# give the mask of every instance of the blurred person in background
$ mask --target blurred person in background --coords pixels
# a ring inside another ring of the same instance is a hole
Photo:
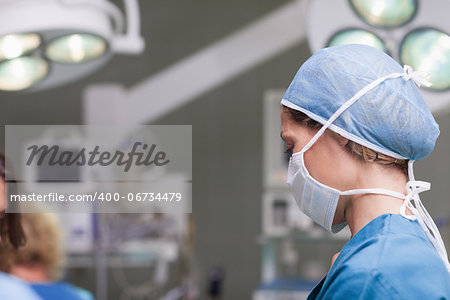
[[[14,187],[14,181],[9,171],[6,170],[5,157],[2,152],[0,155],[0,249],[7,247],[13,251],[17,251],[17,249],[25,244],[25,235],[21,225],[21,215],[16,213],[6,213],[6,180],[9,184],[9,188]],[[7,274],[0,272],[0,299],[16,300],[38,300],[40,299],[25,282]],[[0,269],[4,270],[10,263],[6,257],[1,257],[0,262]]]
[[[72,285],[64,281],[60,281],[62,273],[64,260],[64,255],[60,225],[56,216],[48,213],[28,213],[22,215],[22,225],[27,237],[27,241],[26,245],[16,250],[12,245],[1,247],[0,254],[3,270],[28,282],[36,293],[40,295],[43,299],[90,300],[94,299],[91,293],[81,288]]]
[[[5,196],[6,194],[6,180],[12,188],[15,182],[12,177],[10,173],[6,170],[5,163],[5,156],[0,152],[0,237],[2,241],[8,241],[13,247],[17,248],[25,243],[25,237],[24,232],[21,226],[21,215],[17,213],[12,213],[8,214],[5,212],[6,206]]]

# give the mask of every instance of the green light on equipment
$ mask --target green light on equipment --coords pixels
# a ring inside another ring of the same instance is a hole
[[[434,84],[429,89],[440,90],[446,90],[450,88],[450,35],[434,29],[421,28],[410,32],[403,40],[400,51],[400,59],[402,63],[409,65],[415,70],[427,72],[430,74],[429,80]]]
[[[380,38],[368,31],[360,29],[348,29],[339,32],[332,37],[329,42],[327,46],[333,46],[347,44],[362,44],[370,46],[377,48],[382,51],[387,51],[384,42]]]
[[[0,37],[0,60],[11,59],[19,57],[39,47],[41,43],[41,39],[39,35],[31,33],[25,34],[10,34]]]
[[[44,59],[27,56],[24,56],[12,59],[0,63],[0,90],[15,91],[25,89],[35,84],[46,76],[49,70],[48,64]]]
[[[102,38],[89,34],[73,34],[61,37],[51,42],[46,49],[46,55],[51,61],[66,63],[79,63],[94,59],[99,57],[105,53],[107,48],[106,42]]]
[[[396,27],[404,24],[411,20],[415,14],[417,9],[417,0],[349,0],[354,9],[361,18],[368,23],[374,26],[387,27]]]

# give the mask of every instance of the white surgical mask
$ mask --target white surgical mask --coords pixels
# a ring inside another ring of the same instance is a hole
[[[414,179],[413,168],[413,160],[408,161],[408,174],[409,180],[406,186],[408,194],[404,195],[397,192],[379,188],[360,189],[341,191],[319,182],[310,175],[304,163],[304,154],[318,139],[333,122],[349,107],[369,91],[388,79],[401,77],[405,80],[411,79],[419,86],[422,84],[429,86],[432,84],[421,78],[416,72],[412,72],[411,67],[405,66],[405,73],[394,73],[380,78],[367,85],[348,100],[335,112],[315,135],[304,147],[301,151],[293,154],[289,162],[288,171],[287,182],[293,193],[295,199],[300,209],[314,221],[328,231],[335,233],[343,229],[347,223],[342,223],[334,226],[332,225],[340,195],[369,194],[382,194],[405,200],[399,213],[406,218],[418,221],[443,261],[450,273],[450,265],[444,243],[436,226],[433,220],[426,210],[422,203],[418,194],[431,188],[429,182],[417,181]],[[410,210],[413,215],[406,215],[406,208]]]
[[[343,229],[347,225],[346,221],[337,225],[332,225],[340,195],[349,195],[369,193],[378,194],[382,194],[402,199],[406,198],[403,194],[388,190],[374,188],[372,189],[360,189],[341,191],[319,182],[310,175],[304,163],[304,150],[293,154],[289,162],[288,170],[287,181],[293,193],[295,200],[301,211],[311,218],[315,222],[321,226],[329,232],[336,233]]]

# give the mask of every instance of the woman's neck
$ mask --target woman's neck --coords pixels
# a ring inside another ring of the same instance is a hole
[[[36,282],[47,282],[49,279],[45,271],[45,270],[42,266],[22,265],[16,265],[12,267],[11,274],[22,279],[22,280],[33,283]]]
[[[352,237],[362,228],[374,219],[383,214],[389,213],[396,214],[400,214],[400,209],[404,200],[390,196],[379,194],[360,194],[351,196],[344,213],[346,219],[349,225],[351,231]],[[406,176],[398,170],[390,170],[385,168],[381,169],[377,168],[376,170],[370,170],[361,176],[358,181],[357,186],[364,188],[380,188],[400,193],[406,195]],[[380,170],[382,170],[382,174],[380,174]]]
[[[353,237],[357,232],[371,221],[379,216],[387,213],[398,214],[400,213],[400,208],[403,203],[403,200],[389,196],[373,194],[363,194],[353,198],[352,204],[345,210],[345,217],[349,225],[352,236]]]

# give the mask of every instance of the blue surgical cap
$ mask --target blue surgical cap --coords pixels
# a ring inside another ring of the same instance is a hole
[[[439,128],[418,88],[412,80],[406,80],[402,77],[385,80],[360,98],[339,116],[328,128],[340,135],[380,153],[396,158],[402,159],[419,160],[424,158],[432,152],[439,133]],[[358,91],[379,78],[394,73],[404,73],[403,68],[390,56],[379,50],[370,46],[351,44],[325,48],[317,52],[306,61],[298,71],[283,98],[282,104],[291,108],[302,112],[323,125],[339,108],[344,103],[355,95]]]

